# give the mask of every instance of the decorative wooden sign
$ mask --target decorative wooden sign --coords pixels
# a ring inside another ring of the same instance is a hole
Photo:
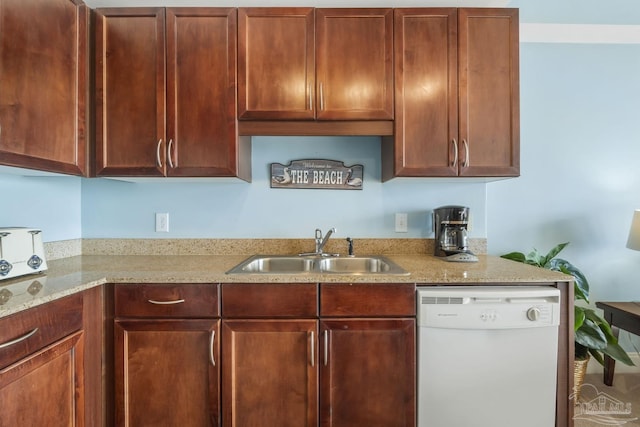
[[[298,160],[292,161],[287,165],[276,163],[271,163],[271,188],[295,188],[320,189],[361,190],[363,185],[363,165],[346,166],[343,162],[330,160],[312,159]]]

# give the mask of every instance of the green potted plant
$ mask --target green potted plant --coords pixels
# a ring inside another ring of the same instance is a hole
[[[607,321],[598,315],[594,310],[574,303],[575,321],[574,325],[575,345],[575,366],[576,380],[574,386],[574,393],[577,402],[587,362],[592,355],[601,365],[604,365],[604,354],[609,356],[628,365],[634,365],[628,355],[620,346]],[[545,255],[540,254],[535,248],[529,253],[511,252],[500,257],[560,272],[573,276],[574,280],[574,300],[589,304],[589,284],[583,273],[576,267],[566,260],[556,257],[570,242],[566,242],[557,245]]]

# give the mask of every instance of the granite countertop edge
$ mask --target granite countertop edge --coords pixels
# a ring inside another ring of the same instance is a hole
[[[56,299],[108,283],[125,284],[152,283],[240,283],[409,283],[435,285],[448,285],[553,283],[572,280],[571,276],[503,259],[495,256],[480,255],[477,263],[463,263],[447,262],[431,255],[385,255],[411,274],[405,275],[373,274],[365,275],[317,274],[286,275],[270,274],[227,274],[225,273],[248,257],[244,255],[84,255],[48,261],[48,270],[43,274],[25,276],[0,282],[0,318],[37,306]]]

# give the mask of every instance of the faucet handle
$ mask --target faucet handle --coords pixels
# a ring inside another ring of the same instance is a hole
[[[317,240],[321,240],[322,238],[322,233],[321,229],[317,228],[315,230],[315,239]]]

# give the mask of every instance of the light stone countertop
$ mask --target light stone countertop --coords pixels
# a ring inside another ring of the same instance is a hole
[[[507,260],[494,256],[480,255],[478,263],[460,263],[448,262],[430,255],[385,255],[411,274],[404,276],[382,274],[360,275],[316,274],[286,275],[262,274],[241,274],[227,275],[227,271],[247,258],[247,255],[86,255],[48,261],[48,271],[44,274],[25,276],[0,282],[0,318],[65,296],[107,283],[315,283],[406,283],[446,285],[551,283],[572,280],[571,276]]]

